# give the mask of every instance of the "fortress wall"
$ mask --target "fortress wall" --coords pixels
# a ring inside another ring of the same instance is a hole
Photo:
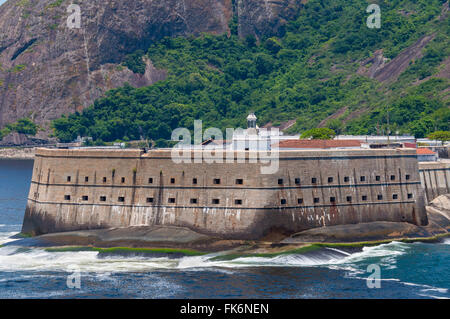
[[[425,200],[427,204],[439,196],[446,194],[450,194],[450,163],[440,162],[424,162],[419,164],[419,169],[421,182],[423,187],[425,191]]]
[[[41,149],[37,151],[27,208],[22,232],[38,234],[85,229],[154,225],[170,225],[187,227],[200,232],[226,238],[259,238],[273,231],[281,231],[287,234],[322,226],[378,221],[402,221],[419,224],[427,223],[415,151],[404,150],[280,151],[279,170],[275,175],[261,175],[261,163],[206,164],[176,164],[171,160],[169,151],[152,151],[146,154],[138,150],[53,150]],[[239,178],[243,184],[236,183]],[[220,178],[220,184],[214,182]]]

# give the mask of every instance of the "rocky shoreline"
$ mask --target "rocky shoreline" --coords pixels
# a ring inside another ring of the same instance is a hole
[[[7,159],[26,160],[33,160],[35,155],[35,148],[0,148],[0,160],[3,159]]]

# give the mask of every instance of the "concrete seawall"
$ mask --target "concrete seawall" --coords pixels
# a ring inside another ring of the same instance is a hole
[[[419,169],[421,182],[423,187],[425,191],[425,199],[426,205],[432,201],[436,198],[441,195],[450,194],[450,161],[446,162],[427,162],[419,163]]]
[[[246,163],[221,164],[217,163],[205,163],[177,164],[172,161],[170,151],[152,151],[146,154],[138,150],[59,150],[39,149],[36,153],[35,163],[23,228],[23,232],[35,235],[58,232],[119,227],[163,225],[187,227],[198,232],[223,238],[238,239],[257,239],[274,232],[290,234],[317,227],[377,221],[407,222],[419,225],[428,224],[415,150],[404,149],[392,150],[362,150],[290,151],[280,152],[278,172],[269,176],[261,174],[262,163],[250,163],[253,152],[245,152]]]

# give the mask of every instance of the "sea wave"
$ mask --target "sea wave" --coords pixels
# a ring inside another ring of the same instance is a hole
[[[65,271],[71,266],[76,265],[82,272],[133,272],[146,271],[154,269],[183,269],[190,270],[194,269],[215,268],[274,267],[316,267],[320,266],[337,269],[352,271],[357,275],[359,267],[353,265],[363,262],[375,261],[383,267],[392,267],[396,261],[396,257],[405,253],[409,249],[407,245],[400,243],[391,243],[372,247],[365,247],[361,252],[351,253],[335,248],[324,249],[308,254],[285,254],[273,257],[241,257],[230,260],[219,260],[215,258],[219,254],[211,254],[203,256],[188,256],[177,259],[165,258],[109,256],[105,258],[98,258],[98,252],[93,251],[61,252],[49,252],[44,249],[16,247],[8,245],[0,248],[0,271],[19,270],[44,271],[44,270]],[[12,241],[10,237],[17,233],[3,233],[4,237],[0,237],[0,242],[6,243]]]

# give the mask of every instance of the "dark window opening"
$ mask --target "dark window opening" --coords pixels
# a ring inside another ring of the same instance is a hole
[[[176,203],[176,199],[174,198],[169,198],[168,201],[170,204],[175,204]]]
[[[411,194],[408,194],[408,199],[412,199],[413,198],[413,194],[409,193]]]
[[[283,185],[284,184],[284,180],[282,179],[278,179],[278,185]]]
[[[393,181],[397,178],[396,177],[395,175],[391,175],[390,180]]]
[[[383,200],[383,195],[378,195],[377,198],[379,200]]]
[[[365,195],[363,195],[362,198],[363,201],[367,201],[368,197]]]
[[[334,179],[333,177],[329,177],[328,179],[328,183],[333,183]]]
[[[148,198],[146,199],[147,203],[153,203],[154,202],[154,198]]]
[[[410,180],[411,175],[410,177],[410,175],[406,175],[406,180]]]
[[[121,179],[122,184],[123,182],[124,184],[126,180],[123,176]]]
[[[298,185],[302,184],[301,183],[301,179],[300,178],[296,178],[295,180],[295,184]]]
[[[107,198],[106,196],[101,196],[100,199],[101,202],[106,202]]]
[[[243,179],[237,179],[236,182],[237,185],[243,185]]]
[[[220,204],[220,200],[218,199],[214,199],[213,198],[212,203],[216,205]]]
[[[298,200],[298,204],[303,204],[303,202],[304,202],[302,198],[299,198]]]
[[[235,205],[242,205],[243,203],[243,201],[241,200],[235,200]]]
[[[125,197],[119,197],[118,200],[120,202],[125,202]]]
[[[65,195],[64,199],[67,200],[71,200],[71,196],[69,195]]]
[[[376,181],[381,181],[381,176],[376,176]]]
[[[219,179],[214,179],[214,184],[216,185],[220,185],[221,184],[221,180]]]
[[[315,204],[320,203],[320,198],[314,198],[314,203],[317,203]]]
[[[89,197],[87,196],[82,196],[82,200],[84,201],[88,201],[89,199]]]
[[[193,184],[196,185],[198,184],[198,179],[197,178],[193,178]]]
[[[361,176],[360,179],[361,182],[365,182],[366,181],[366,177],[365,176]]]
[[[198,204],[198,199],[191,199],[190,202],[192,204]]]
[[[350,178],[348,177],[344,177],[344,182],[349,182],[350,180]]]
[[[317,183],[317,179],[316,178],[312,178],[312,184],[316,184]]]
[[[352,202],[352,197],[351,196],[347,196],[346,200],[348,201],[346,202]]]
[[[171,178],[170,182],[171,184],[175,184],[176,181],[175,178]]]
[[[335,203],[336,202],[336,198],[334,197],[330,197],[330,201],[331,203]]]
[[[281,205],[286,205],[287,204],[287,200],[285,199],[281,199]]]
[[[149,184],[153,184],[153,178],[149,178],[148,182]]]
[[[67,182],[71,182],[71,176],[68,176],[67,178]]]
[[[89,177],[85,177],[85,182],[88,182],[89,181]]]
[[[106,183],[107,182],[107,178],[105,177],[103,177],[103,183]]]
[[[396,200],[398,199],[398,194],[393,194],[393,199]]]

